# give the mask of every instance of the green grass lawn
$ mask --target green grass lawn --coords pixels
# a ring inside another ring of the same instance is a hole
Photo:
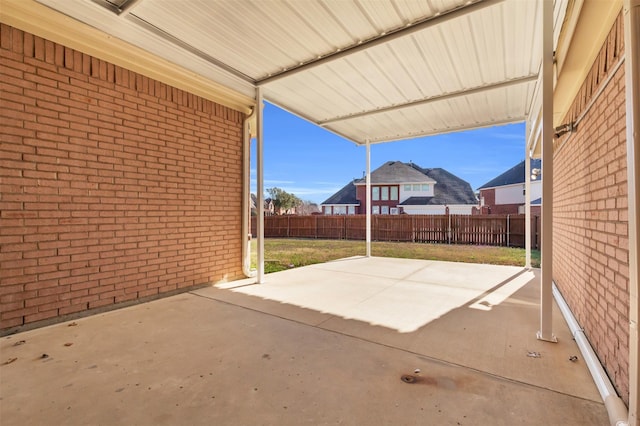
[[[525,249],[487,246],[457,245],[393,242],[372,242],[372,256],[404,258],[504,265],[524,266],[525,260]],[[337,240],[287,239],[266,238],[265,243],[265,273],[274,272],[290,268],[325,262],[337,259],[366,254],[366,246],[364,241]],[[539,267],[540,263],[540,252],[532,249],[532,266]],[[257,263],[256,248],[256,240],[254,239],[251,247],[253,268]]]

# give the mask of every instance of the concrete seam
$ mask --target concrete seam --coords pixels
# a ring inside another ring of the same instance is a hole
[[[215,298],[210,296],[189,292],[190,294],[221,303],[254,312],[266,315],[308,327],[317,329],[355,339],[375,345],[380,346],[414,355],[445,366],[461,368],[478,374],[498,380],[515,384],[534,389],[546,391],[576,399],[604,405],[602,402],[556,390],[550,388],[529,383],[485,371],[461,364],[445,360],[403,348],[383,343],[374,341],[361,337],[323,327],[284,317],[279,315],[266,312],[253,308],[239,305],[235,303]],[[320,324],[325,323],[328,319],[321,322]],[[337,316],[333,316],[331,319]]]

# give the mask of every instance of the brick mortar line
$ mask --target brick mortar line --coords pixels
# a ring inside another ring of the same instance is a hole
[[[576,119],[573,124],[576,129],[582,121],[602,95],[609,84],[612,81],[622,65],[625,61],[625,56],[622,55],[605,80],[599,87],[597,91],[590,99],[588,104]],[[557,146],[554,150],[554,158],[561,150],[565,146],[569,140],[572,140],[575,134],[575,130],[570,133],[568,137]]]

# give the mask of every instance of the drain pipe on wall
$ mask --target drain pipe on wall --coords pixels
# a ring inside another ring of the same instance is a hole
[[[256,113],[256,107],[254,107],[250,115],[246,117],[243,123],[243,174],[242,178],[243,182],[242,191],[242,227],[241,231],[242,245],[242,268],[243,274],[247,277],[257,277],[257,271],[251,269],[251,253],[250,246],[251,242],[250,215],[250,160],[251,126],[251,122],[255,121]]]
[[[628,426],[628,411],[623,401],[618,395],[586,337],[583,330],[578,323],[555,283],[553,283],[552,291],[554,297],[581,352],[607,410],[611,426]]]

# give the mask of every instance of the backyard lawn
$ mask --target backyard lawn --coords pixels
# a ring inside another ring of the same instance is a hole
[[[433,260],[504,265],[524,266],[525,260],[525,249],[488,246],[458,245],[394,242],[372,242],[372,256]],[[277,238],[265,238],[265,269],[266,273],[354,256],[365,255],[366,248],[365,241]],[[540,267],[540,252],[532,249],[532,267]],[[253,239],[251,247],[252,259],[252,267],[255,268],[257,263],[256,247],[257,240]]]

